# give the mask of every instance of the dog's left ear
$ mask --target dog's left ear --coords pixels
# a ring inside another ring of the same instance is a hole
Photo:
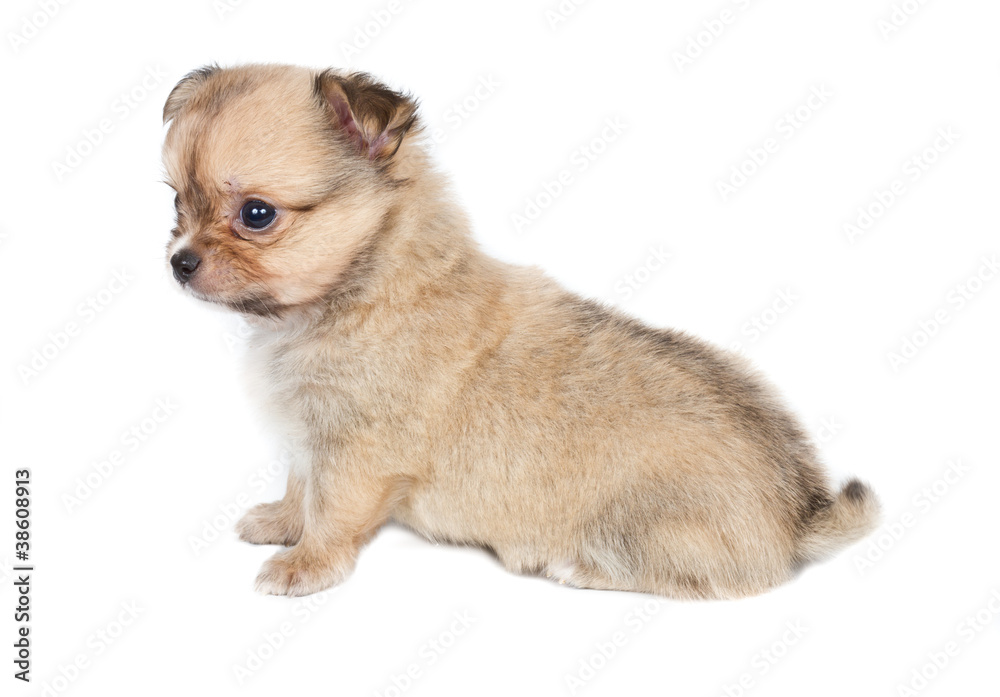
[[[219,71],[219,65],[211,64],[190,72],[175,85],[165,103],[163,110],[163,120],[164,124],[174,118],[177,114],[187,103],[200,86],[214,74]]]
[[[398,150],[404,138],[417,121],[417,103],[411,97],[392,90],[364,73],[342,75],[328,69],[317,76],[315,82],[315,90],[334,123],[359,152],[372,161],[388,161]]]

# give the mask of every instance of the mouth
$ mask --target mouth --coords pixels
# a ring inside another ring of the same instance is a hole
[[[214,301],[222,304],[239,313],[275,319],[280,318],[282,313],[288,307],[269,297],[255,296],[247,296],[239,298],[218,301]]]
[[[205,289],[206,279],[200,274],[194,274],[190,280],[182,281],[178,278],[178,285],[182,291],[200,301],[226,308],[241,314],[274,319],[278,319],[288,307],[273,297],[268,289],[245,288],[233,297],[224,297],[230,294],[213,289],[209,290]],[[215,285],[209,281],[208,286]]]
[[[204,292],[193,287],[189,284],[178,284],[182,290],[196,299],[213,305],[225,307],[240,314],[276,319],[280,318],[282,314],[288,307],[268,295],[256,294],[248,294],[231,298],[223,298],[216,295]]]

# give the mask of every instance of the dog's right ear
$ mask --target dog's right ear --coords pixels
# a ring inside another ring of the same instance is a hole
[[[163,112],[163,120],[164,124],[176,116],[201,84],[219,69],[219,65],[213,64],[192,71],[182,78],[172,90],[164,105]]]

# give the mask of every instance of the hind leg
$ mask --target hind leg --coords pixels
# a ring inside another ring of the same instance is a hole
[[[582,588],[646,593],[676,599],[729,599],[758,595],[783,582],[785,576],[770,573],[755,563],[737,564],[730,560],[688,553],[669,556],[663,553],[653,554],[648,547],[641,559],[625,558],[606,549],[584,550],[576,559],[566,558],[548,564],[544,567],[545,575],[560,583]]]
[[[702,599],[712,600],[735,599],[758,595],[771,589],[787,580],[787,574],[777,567],[772,567],[759,558],[734,559],[727,555],[694,557],[682,555],[678,557],[662,558],[642,571],[637,580],[639,590],[671,598],[695,600]]]
[[[562,585],[584,588],[607,590],[632,590],[621,584],[617,584],[608,578],[604,577],[577,559],[573,559],[568,555],[555,557],[558,561],[553,560],[553,556],[529,547],[506,547],[493,550],[504,567],[513,573],[532,575],[542,575]]]
[[[579,588],[601,590],[610,590],[631,591],[638,590],[626,581],[613,578],[592,566],[578,561],[567,560],[547,565],[544,570],[545,576],[562,585],[568,585]]]
[[[662,571],[625,578],[610,575],[604,571],[591,565],[566,562],[546,567],[546,576],[560,583],[580,588],[600,590],[612,590],[644,593],[679,600],[731,599],[760,594],[773,586],[759,583],[744,583],[738,590],[709,578],[693,573],[674,571]]]

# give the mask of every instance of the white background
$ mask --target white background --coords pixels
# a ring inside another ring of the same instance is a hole
[[[110,1],[46,3],[8,0],[3,9],[0,256],[3,305],[0,516],[3,695],[466,695],[957,695],[996,690],[1000,597],[997,506],[998,280],[983,260],[997,259],[999,6],[987,1],[907,3],[898,27],[891,1],[585,2],[559,23],[545,16],[558,2],[467,3],[431,0],[349,3],[249,0],[230,7],[211,0],[153,3]],[[485,552],[434,545],[389,526],[362,552],[355,574],[341,587],[308,602],[258,596],[251,589],[258,567],[274,550],[240,543],[232,532],[235,508],[281,496],[284,479],[267,473],[281,452],[246,402],[239,370],[239,322],[181,295],[167,272],[163,253],[172,221],[172,192],[160,182],[161,104],[185,72],[210,62],[273,61],[364,69],[420,97],[425,123],[447,136],[435,149],[486,250],[511,261],[539,265],[577,292],[606,299],[653,324],[682,328],[722,345],[737,344],[776,383],[816,437],[836,478],[859,474],[879,492],[887,515],[881,532],[763,597],[733,602],[657,602],[638,594],[574,590],[507,573]],[[32,684],[13,680],[13,471],[32,468]],[[528,198],[545,206],[526,229],[516,231],[511,215],[525,213]],[[741,164],[751,175],[726,198],[718,189]],[[551,200],[540,195],[563,169],[573,182]],[[872,212],[861,235],[844,232],[861,208]],[[599,141],[607,118],[625,125],[615,140]],[[762,164],[745,163],[770,137],[775,146]],[[880,212],[877,195],[899,180],[893,202]],[[95,472],[116,451],[118,466],[106,477]],[[99,143],[88,147],[87,134],[108,119]],[[600,154],[580,166],[581,147]],[[901,363],[904,340],[918,344]],[[807,105],[812,88],[828,95]]]

